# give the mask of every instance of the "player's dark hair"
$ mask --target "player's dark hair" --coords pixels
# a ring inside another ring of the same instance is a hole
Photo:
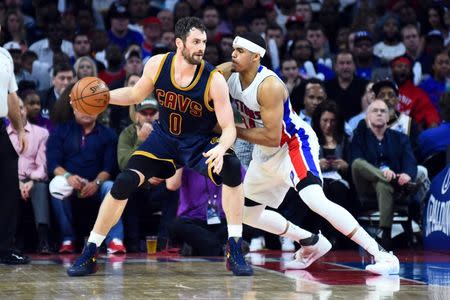
[[[188,35],[193,28],[197,29],[205,33],[206,29],[206,28],[200,19],[196,17],[185,17],[178,20],[175,26],[175,38],[179,38],[184,42],[185,42]]]
[[[251,32],[246,32],[239,36],[250,41],[265,49],[266,51],[266,43],[263,37],[259,34]]]

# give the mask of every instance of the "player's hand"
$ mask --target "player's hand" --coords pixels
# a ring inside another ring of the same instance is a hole
[[[396,175],[392,170],[388,169],[383,171],[383,175],[384,175],[388,182],[392,181],[392,179],[394,179]]]
[[[80,192],[80,198],[86,198],[91,196],[95,194],[97,191],[99,187],[94,181],[90,182],[87,182],[82,188]]]
[[[398,175],[398,184],[401,186],[409,182],[410,180],[411,182],[411,178],[408,174],[404,173],[402,173]]]
[[[153,127],[151,123],[149,123],[145,122],[141,127],[137,126],[137,136],[139,141],[145,141],[151,133],[153,131]]]
[[[156,177],[151,177],[148,181],[149,183],[153,185],[157,185],[161,184],[164,180],[164,179]]]
[[[223,164],[223,156],[224,156],[227,149],[225,149],[219,142],[219,144],[205,153],[203,153],[203,156],[208,158],[205,163],[209,165],[210,164],[211,164],[213,172],[217,174],[219,174],[221,171]]]
[[[331,162],[333,169],[340,171],[345,171],[348,167],[348,163],[345,161],[341,159],[335,159],[331,161]]]
[[[84,184],[85,184],[85,180],[79,176],[77,175],[72,175],[68,177],[67,180],[70,186],[71,186],[76,190],[81,190]]]

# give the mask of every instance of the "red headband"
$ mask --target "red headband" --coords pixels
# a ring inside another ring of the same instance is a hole
[[[395,66],[398,63],[404,63],[409,65],[410,66],[411,66],[411,62],[408,58],[404,57],[400,57],[396,59],[395,59],[391,62],[391,66]]]

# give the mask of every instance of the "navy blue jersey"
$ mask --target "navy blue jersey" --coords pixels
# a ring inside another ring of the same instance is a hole
[[[159,118],[158,122],[161,126],[162,130],[173,136],[180,137],[186,136],[210,134],[217,122],[216,116],[214,112],[213,102],[208,100],[211,79],[214,73],[218,71],[214,66],[203,60],[198,67],[193,79],[187,87],[181,87],[176,84],[174,77],[175,52],[166,53],[162,60],[155,78],[155,96],[159,104]]]

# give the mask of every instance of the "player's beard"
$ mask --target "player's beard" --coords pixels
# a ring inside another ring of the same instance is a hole
[[[201,56],[199,55],[195,55],[195,53],[191,54],[189,52],[186,47],[183,47],[182,54],[183,58],[189,63],[193,65],[199,65],[201,62],[203,58],[203,52]],[[200,58],[197,58],[198,57]]]

